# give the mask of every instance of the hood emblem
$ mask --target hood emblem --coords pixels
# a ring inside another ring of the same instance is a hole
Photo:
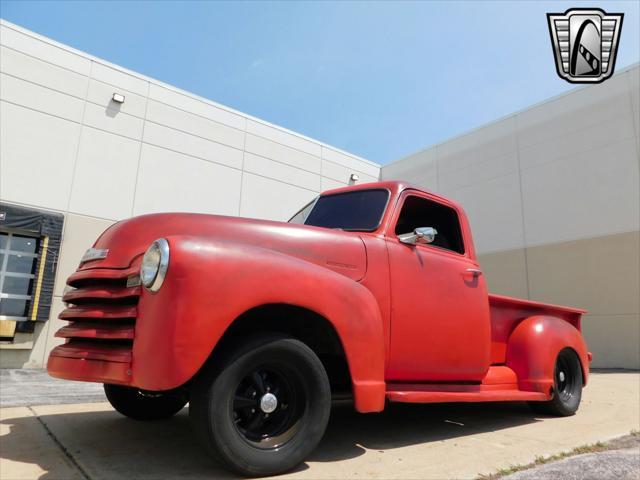
[[[81,259],[80,264],[90,261],[106,258],[110,249],[103,249],[89,248],[84,254]]]

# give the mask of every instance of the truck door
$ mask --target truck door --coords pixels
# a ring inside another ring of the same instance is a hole
[[[469,254],[470,236],[467,224],[461,226],[460,218],[466,218],[455,206],[438,197],[410,189],[402,194],[386,235],[390,264],[391,290],[391,329],[387,381],[480,381],[487,372],[490,361],[490,323],[488,297],[484,278],[475,259]],[[397,235],[414,233],[415,228],[431,227],[438,231],[431,243],[406,244]]]

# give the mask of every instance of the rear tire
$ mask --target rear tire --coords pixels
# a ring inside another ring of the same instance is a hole
[[[583,384],[582,370],[579,358],[573,350],[569,348],[565,348],[557,356],[554,372],[554,378],[553,397],[550,401],[540,402],[529,402],[530,407],[536,412],[556,416],[571,416],[578,410],[580,403]]]
[[[296,339],[284,337],[272,337],[253,340],[206,367],[193,384],[189,414],[193,428],[208,452],[229,469],[244,475],[274,475],[290,470],[303,461],[321,440],[328,422],[331,404],[331,395],[328,377],[321,361],[309,347]]]
[[[174,391],[168,392],[144,392],[136,388],[110,384],[104,384],[104,389],[107,399],[114,409],[123,415],[136,420],[158,420],[168,418],[179,412],[186,404],[188,400],[185,392]]]

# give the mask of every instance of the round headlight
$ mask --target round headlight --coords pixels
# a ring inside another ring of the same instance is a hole
[[[140,271],[140,279],[143,286],[148,290],[152,292],[158,291],[162,285],[167,272],[169,261],[169,245],[166,239],[162,238],[156,240],[149,246],[142,259]]]

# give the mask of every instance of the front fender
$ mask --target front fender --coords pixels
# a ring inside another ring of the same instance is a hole
[[[160,290],[154,294],[144,290],[139,303],[132,363],[132,385],[151,390],[165,390],[175,388],[189,381],[202,366],[219,340],[235,319],[250,309],[266,304],[283,303],[308,309],[326,318],[334,327],[342,343],[352,377],[356,407],[360,411],[381,411],[384,406],[384,340],[382,320],[376,300],[369,290],[355,281],[326,268],[282,253],[250,245],[185,236],[169,236],[170,262],[166,278]]]
[[[537,315],[527,318],[518,324],[510,336],[507,343],[506,364],[517,374],[520,390],[549,393],[554,383],[554,375],[555,363],[558,353],[563,349],[568,347],[573,349],[578,356],[582,367],[584,385],[588,381],[589,365],[587,348],[584,340],[579,330],[565,320],[553,316]]]

